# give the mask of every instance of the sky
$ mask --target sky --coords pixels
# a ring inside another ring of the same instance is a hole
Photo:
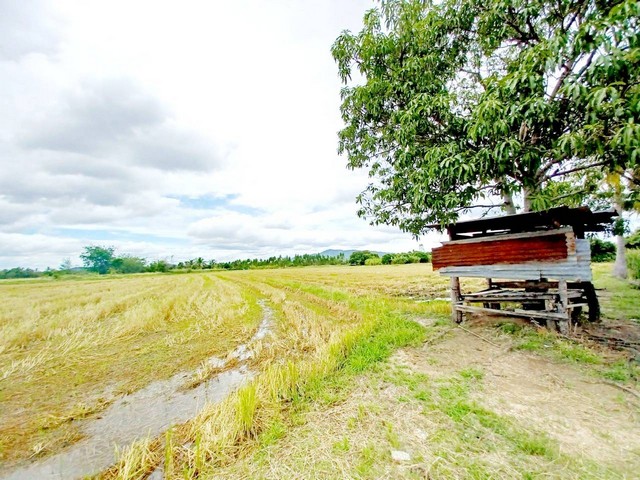
[[[441,237],[435,233],[417,240],[393,227],[374,227],[357,217],[355,197],[369,182],[365,171],[348,171],[345,158],[337,155],[337,133],[342,124],[339,109],[341,84],[329,48],[342,30],[359,31],[364,12],[375,5],[373,0],[170,1],[0,0],[0,267],[56,268],[67,257],[76,266],[86,245],[114,246],[117,253],[176,262],[194,257],[223,260],[318,252],[328,248],[365,249],[394,252],[433,247]]]

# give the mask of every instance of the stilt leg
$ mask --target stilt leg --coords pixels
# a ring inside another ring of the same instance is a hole
[[[462,312],[458,311],[456,307],[460,302],[461,296],[460,283],[458,277],[451,277],[450,283],[451,295],[452,320],[457,323],[462,323]]]
[[[566,280],[560,280],[558,285],[559,295],[558,313],[560,313],[566,316],[566,320],[558,320],[558,328],[560,332],[564,335],[569,335],[571,332],[571,316],[568,310],[568,289]]]

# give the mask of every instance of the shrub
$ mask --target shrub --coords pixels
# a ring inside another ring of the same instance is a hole
[[[393,254],[388,253],[382,256],[381,262],[382,264],[387,265],[391,264],[394,256]]]
[[[169,270],[169,266],[167,262],[163,260],[156,260],[158,261],[151,262],[147,268],[147,271],[152,272],[165,272]]]
[[[416,258],[417,262],[415,263],[430,263],[431,261],[431,254],[429,253],[424,252],[420,251],[414,251],[409,255]]]
[[[372,252],[367,250],[363,251],[356,251],[352,253],[349,259],[350,265],[364,265],[366,260],[370,258],[379,258],[378,254]]]
[[[365,265],[378,265],[382,264],[382,261],[380,257],[376,256],[377,257],[371,257],[366,259],[365,261]]]
[[[15,267],[10,269],[0,270],[0,279],[7,279],[30,278],[34,278],[38,277],[42,275],[42,273],[28,268]]]
[[[409,255],[403,253],[403,254],[395,254],[392,260],[392,264],[405,264],[412,263],[411,258]]]
[[[615,260],[616,250],[616,246],[611,242],[601,240],[596,238],[590,239],[591,251],[591,258],[593,262],[606,262]]]
[[[631,278],[638,280],[640,280],[640,250],[637,249],[633,250],[627,250],[626,255],[627,265],[628,269],[628,273]]]
[[[112,261],[112,265],[111,270],[117,273],[129,274],[132,273],[140,273],[145,271],[146,262],[145,259],[137,257],[125,255],[121,257],[116,258]]]
[[[628,249],[640,249],[640,228],[635,231],[628,237],[625,240],[625,244]]]

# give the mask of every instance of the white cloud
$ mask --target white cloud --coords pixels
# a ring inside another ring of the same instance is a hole
[[[211,2],[191,0],[185,2],[69,0],[42,2],[2,2],[3,16],[0,22],[0,73],[3,86],[0,95],[0,207],[0,268],[15,266],[57,266],[64,257],[76,259],[85,244],[115,245],[119,251],[150,257],[182,259],[197,256],[221,259],[318,251],[328,247],[361,248],[395,251],[416,247],[410,236],[391,228],[374,228],[356,217],[355,197],[368,181],[364,172],[350,172],[336,152],[339,117],[339,81],[329,47],[343,28],[359,29],[364,11],[374,5],[371,0],[344,2],[340,0]]]

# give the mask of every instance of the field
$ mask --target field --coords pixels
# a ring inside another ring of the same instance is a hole
[[[170,398],[187,398],[237,372],[245,384],[219,401],[202,404],[194,414],[157,433],[142,427],[135,443],[120,450],[118,463],[97,475],[103,478],[145,478],[150,474],[178,478],[632,478],[640,469],[639,368],[621,353],[592,344],[565,339],[516,323],[470,321],[463,330],[449,323],[448,280],[433,274],[428,264],[361,267],[324,267],[112,277],[0,283],[0,477],[15,478],[52,459],[62,465],[66,454],[96,433],[90,429],[135,398],[131,393],[180,380]],[[637,325],[640,312],[640,291],[612,278],[609,264],[594,266],[606,321]],[[153,398],[146,413],[153,417]],[[472,281],[465,288],[480,286]]]

